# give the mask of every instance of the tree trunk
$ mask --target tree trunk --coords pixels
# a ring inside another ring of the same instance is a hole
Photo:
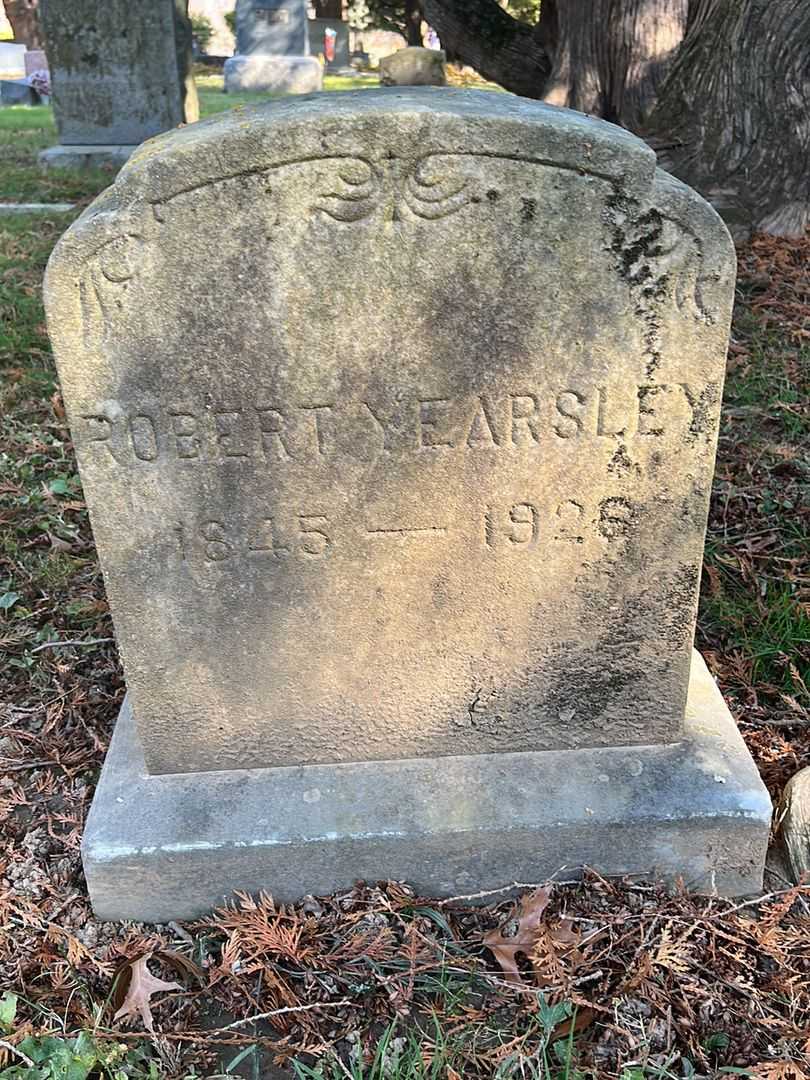
[[[651,106],[685,32],[690,0],[544,0],[538,25],[531,28],[508,15],[495,0],[424,0],[426,17],[444,42],[479,72],[513,92],[634,126]]]
[[[40,26],[38,12],[38,0],[5,0],[4,6],[6,15],[11,26],[15,41],[27,45],[29,49],[44,49],[44,40]]]
[[[543,40],[541,26],[546,20],[545,9],[554,7],[554,0],[544,0],[542,9],[544,14],[538,26],[532,27],[515,19],[500,7],[496,0],[423,0],[424,17],[437,33],[447,53],[472,67],[484,77],[518,94],[529,97],[543,96],[537,91],[544,86],[552,67],[551,57]]]
[[[175,0],[175,46],[183,106],[184,119],[186,123],[193,123],[199,119],[199,103],[196,85],[193,74],[192,29],[188,11],[189,0]]]
[[[420,0],[405,0],[405,8],[406,38],[408,46],[418,46],[423,46],[422,30],[421,26],[422,22],[422,14]]]
[[[666,144],[659,154],[663,166],[702,192],[718,207],[731,226],[752,227],[778,235],[801,236],[810,221],[810,69],[807,58],[810,39],[810,2],[802,0],[693,0],[687,35],[643,132],[653,144]]]
[[[343,16],[342,11],[343,5],[342,0],[315,0],[315,6],[316,18],[323,19],[342,19]]]
[[[646,137],[659,152],[662,165],[706,195],[732,224],[782,235],[800,235],[810,220],[810,71],[806,49],[810,36],[810,0],[543,0],[539,25],[531,28],[508,15],[495,0],[423,0],[425,16],[450,50],[485,76],[514,92],[603,117]]]

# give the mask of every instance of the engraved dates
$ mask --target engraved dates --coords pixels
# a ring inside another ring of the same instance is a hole
[[[456,558],[459,551],[483,550],[497,556],[545,549],[546,543],[583,545],[589,536],[607,546],[629,539],[638,521],[639,508],[624,497],[611,496],[590,507],[572,498],[548,505],[529,500],[509,503],[493,503],[456,513],[454,521],[446,512],[436,522],[424,511],[417,520],[405,520],[383,507],[366,520],[349,510],[332,513],[323,507],[287,509],[258,514],[249,521],[238,522],[221,516],[185,517],[174,525],[175,550],[182,561],[210,565],[238,563],[272,566],[291,560],[317,562],[335,554],[358,555],[364,560],[373,560],[386,550],[407,548],[413,545],[441,545]]]
[[[331,528],[328,516],[321,513],[300,511],[280,521],[278,517],[264,516],[246,529],[240,529],[232,522],[219,518],[208,518],[196,523],[178,522],[174,530],[181,559],[187,561],[197,557],[210,564],[227,562],[239,557],[261,557],[279,560],[288,558],[319,559],[325,557],[332,545]]]

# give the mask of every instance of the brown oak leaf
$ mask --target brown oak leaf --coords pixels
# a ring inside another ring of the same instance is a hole
[[[502,926],[491,931],[484,936],[483,943],[491,950],[504,973],[507,982],[520,986],[524,985],[516,960],[518,953],[529,958],[543,927],[543,916],[551,898],[551,889],[541,888],[523,897],[512,916]]]
[[[123,1003],[114,1016],[114,1021],[139,1014],[147,1031],[153,1034],[154,1028],[150,1005],[152,995],[158,992],[184,989],[176,982],[167,982],[152,975],[148,970],[147,963],[152,953],[132,962],[129,986]]]
[[[543,918],[551,897],[551,887],[539,889],[523,897],[509,919],[499,928],[485,935],[483,942],[493,953],[504,973],[506,981],[516,986],[524,986],[516,960],[518,954],[524,955],[530,962],[534,973],[536,985],[542,988],[564,981],[585,960],[580,949],[584,939],[583,932],[574,929],[573,919],[562,915],[557,926],[549,926]],[[588,936],[588,942],[597,940],[600,934]]]

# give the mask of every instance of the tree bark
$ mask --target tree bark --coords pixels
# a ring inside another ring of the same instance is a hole
[[[4,6],[6,15],[11,26],[15,41],[25,44],[30,49],[44,49],[44,38],[41,31],[38,13],[38,0],[5,0]]]
[[[538,26],[530,27],[509,16],[494,0],[424,0],[426,17],[445,44],[479,72],[513,92],[596,115],[633,127],[652,104],[686,30],[689,0],[543,0]]]
[[[406,34],[407,46],[423,46],[422,29],[422,14],[420,0],[405,0],[405,12]]]
[[[666,144],[658,154],[664,166],[712,200],[731,226],[752,227],[778,235],[802,236],[810,220],[810,66],[807,59],[810,40],[810,2],[800,0],[693,0],[687,35],[647,123],[640,130],[655,145]]]
[[[175,47],[183,106],[184,119],[186,123],[193,123],[199,119],[199,103],[196,85],[193,74],[192,29],[188,11],[189,0],[175,0]]]
[[[342,10],[343,7],[342,0],[315,0],[315,7],[316,17],[320,19],[342,19],[343,15]]]
[[[601,116],[643,135],[659,152],[661,164],[711,199],[733,227],[754,227],[780,235],[801,235],[810,221],[810,67],[806,58],[810,32],[810,0],[543,0],[538,27],[529,27],[508,15],[495,0],[424,0],[425,16],[452,53],[490,79],[519,94]]]
[[[546,7],[554,8],[554,0],[544,0],[540,24],[532,27],[515,19],[500,7],[496,0],[423,0],[424,17],[436,31],[447,54],[457,57],[480,73],[485,78],[496,82],[515,93],[530,97],[543,96],[537,91],[544,86],[552,68],[552,59],[540,27],[546,19]],[[553,20],[549,16],[547,25]]]

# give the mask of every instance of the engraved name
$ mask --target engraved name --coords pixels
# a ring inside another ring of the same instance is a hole
[[[109,453],[118,464],[172,460],[192,464],[252,459],[279,463],[303,461],[363,451],[370,457],[394,452],[442,453],[483,450],[517,451],[584,440],[656,439],[669,431],[686,437],[706,430],[707,406],[716,399],[718,389],[714,382],[699,388],[686,383],[640,385],[623,390],[564,388],[546,396],[525,389],[509,394],[483,394],[460,397],[427,396],[386,403],[378,401],[314,401],[291,404],[265,398],[259,390],[248,399],[201,403],[190,398],[165,405],[130,407],[111,401],[80,411],[76,442]]]

